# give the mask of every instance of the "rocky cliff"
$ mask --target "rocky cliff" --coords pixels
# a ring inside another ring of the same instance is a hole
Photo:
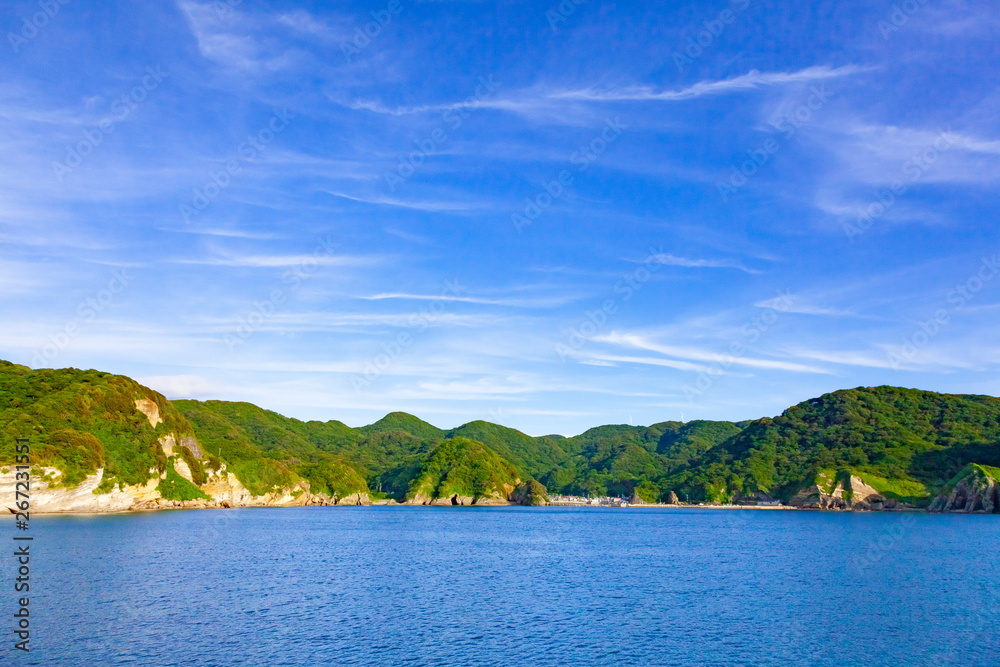
[[[549,501],[546,487],[535,480],[530,480],[517,487],[511,497],[511,501],[516,504],[524,506],[543,506],[548,505]]]
[[[817,474],[812,483],[798,491],[787,503],[792,506],[809,509],[840,510],[898,510],[902,507],[896,500],[887,498],[856,475],[845,472],[822,471]]]
[[[1000,513],[1000,468],[974,464],[969,464],[958,474],[932,502],[929,511],[936,512],[990,513]]]
[[[168,460],[167,469],[161,472],[150,468],[148,481],[140,484],[125,484],[117,481],[102,468],[75,484],[67,483],[64,473],[56,467],[32,468],[32,485],[30,491],[31,512],[40,514],[51,513],[88,513],[140,511],[177,508],[285,507],[311,505],[366,505],[371,503],[368,494],[356,493],[340,497],[323,493],[311,493],[309,483],[303,480],[289,486],[275,489],[262,495],[253,495],[223,463],[216,469],[205,466],[205,478],[197,485],[189,463],[173,453],[178,440],[172,433],[159,440]],[[0,498],[15,499],[16,484],[15,472],[10,465],[0,469]],[[186,438],[185,448],[197,448],[197,442],[192,438]],[[204,466],[209,460],[197,460]],[[175,475],[181,482],[170,479]]]
[[[312,493],[309,482],[299,476],[288,476],[279,483],[257,484],[256,494],[226,462],[205,452],[188,420],[163,396],[123,376],[72,369],[36,371],[4,362],[0,364],[0,485],[0,503],[13,507],[17,489],[16,469],[15,444],[18,438],[27,438],[30,449],[27,462],[31,465],[30,511],[34,513],[87,512],[119,512],[174,508],[284,506],[312,504],[356,504],[369,502],[368,495],[353,488],[343,492]],[[268,462],[258,457],[257,468],[266,468]],[[282,465],[274,460],[270,467]]]

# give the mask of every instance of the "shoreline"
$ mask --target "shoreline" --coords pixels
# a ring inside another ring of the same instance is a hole
[[[31,512],[36,516],[50,517],[55,516],[101,516],[141,514],[175,511],[198,510],[273,509],[292,509],[317,507],[341,508],[364,507],[386,507],[409,508],[432,507],[444,509],[453,508],[502,508],[506,507],[561,508],[572,507],[584,509],[638,509],[683,510],[697,509],[714,510],[804,511],[838,513],[853,512],[887,514],[912,513],[931,513],[925,508],[908,508],[896,510],[874,510],[830,509],[784,505],[775,506],[735,505],[656,504],[631,504],[627,506],[599,505],[590,505],[578,503],[549,503],[545,505],[530,506],[513,503],[454,506],[450,505],[428,505],[380,501],[361,505],[348,504],[336,505],[248,505],[229,507],[178,507],[146,508],[129,510],[89,511],[77,511]],[[940,512],[944,514],[987,514],[983,512]]]

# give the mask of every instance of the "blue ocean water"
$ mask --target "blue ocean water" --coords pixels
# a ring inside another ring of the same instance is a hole
[[[313,508],[183,511],[111,516],[43,517],[32,520],[32,653],[0,649],[0,663],[43,665],[821,665],[838,666],[1000,665],[1000,517],[872,513],[837,513],[695,509],[320,507]],[[12,607],[11,592],[0,603]]]

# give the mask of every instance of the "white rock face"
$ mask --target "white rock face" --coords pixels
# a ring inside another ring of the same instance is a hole
[[[100,469],[94,474],[87,477],[78,486],[70,488],[52,487],[59,480],[49,483],[41,482],[33,469],[29,492],[30,496],[30,511],[34,513],[79,512],[114,512],[127,511],[137,504],[157,500],[161,495],[155,490],[160,481],[159,477],[152,478],[144,485],[127,486],[123,489],[116,488],[109,493],[99,494],[93,493],[103,479],[104,470]],[[0,497],[7,506],[13,508],[17,483],[15,470],[11,469],[8,473],[0,473]],[[44,468],[43,471],[58,473],[55,468]]]
[[[154,428],[164,420],[160,417],[158,405],[154,401],[147,399],[136,399],[135,401],[136,407],[139,411],[146,415],[152,427]]]
[[[252,503],[253,497],[249,490],[242,484],[234,474],[226,471],[224,464],[222,470],[210,476],[206,484],[201,486],[202,491],[220,503],[225,502],[235,507]]]
[[[192,473],[190,467],[184,459],[179,457],[173,460],[173,465],[176,472],[187,481],[194,482]]]
[[[303,481],[256,497],[223,464],[220,470],[207,470],[209,477],[199,488],[210,498],[187,501],[165,500],[156,488],[167,475],[153,468],[149,470],[150,478],[141,485],[116,485],[108,493],[94,493],[104,478],[105,469],[99,469],[72,488],[58,486],[63,473],[55,468],[31,468],[29,511],[33,513],[70,513],[121,512],[173,508],[218,508],[260,506],[298,506],[310,504],[370,504],[368,496],[359,494],[343,499],[329,498],[323,495],[313,495],[307,482]],[[193,437],[168,433],[158,439],[161,449],[180,476],[193,483],[193,476],[190,466],[178,453],[183,448],[206,463],[201,447]],[[0,504],[15,510],[17,485],[16,469],[12,465],[0,470]],[[158,406],[152,399],[135,399],[136,408],[146,416],[152,428],[163,422]]]
[[[792,506],[817,509],[872,510],[883,510],[898,509],[899,505],[896,501],[887,499],[875,489],[865,483],[855,475],[850,475],[845,488],[844,481],[835,481],[825,474],[819,475],[821,484],[815,484],[798,492],[788,503]]]
[[[205,484],[199,487],[211,499],[207,500],[176,501],[164,499],[156,488],[167,474],[151,470],[151,478],[141,485],[117,485],[108,493],[94,493],[104,478],[104,468],[86,477],[79,485],[69,488],[58,486],[62,474],[57,468],[32,468],[29,491],[31,513],[88,513],[137,511],[174,508],[217,508],[263,506],[301,506],[309,504],[369,504],[369,497],[357,495],[340,501],[311,494],[309,484],[305,481],[256,497],[230,472],[223,466],[221,470],[212,472]],[[16,471],[13,466],[8,466],[5,473],[0,470],[0,504],[15,510],[17,486]],[[191,470],[181,458],[175,458],[173,464],[180,475],[191,481]],[[171,436],[160,440],[165,450],[170,446],[166,441],[177,441]],[[50,477],[50,481],[42,481],[43,474]]]

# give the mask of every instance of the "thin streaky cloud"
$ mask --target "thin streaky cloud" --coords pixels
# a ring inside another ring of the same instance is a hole
[[[833,68],[825,65],[815,66],[792,72],[760,72],[754,69],[744,75],[717,81],[703,81],[682,89],[674,90],[656,91],[650,87],[644,86],[602,91],[587,89],[554,93],[550,98],[595,101],[671,101],[692,99],[704,96],[751,90],[766,86],[795,84],[853,75],[867,69],[851,65]]]
[[[827,370],[816,367],[790,362],[721,354],[696,348],[664,345],[649,341],[638,335],[613,332],[609,334],[594,337],[595,342],[601,342],[650,351],[676,358],[727,365],[735,365],[774,370],[781,370],[804,373],[830,374]]]
[[[258,256],[223,257],[200,259],[172,259],[170,263],[215,266],[261,268],[284,268],[298,266],[310,266],[316,264],[324,266],[360,266],[373,264],[379,262],[379,258],[368,256],[341,256],[318,254],[300,254],[296,255]]]
[[[887,353],[877,357],[869,353],[854,351],[812,350],[793,349],[788,352],[790,357],[820,361],[841,365],[883,369],[892,369],[897,368],[890,363]]]
[[[753,303],[754,306],[760,308],[770,308],[785,313],[839,317],[853,317],[857,315],[851,311],[837,308],[819,306],[802,302],[796,299],[792,299],[776,297],[771,299],[763,300]]]
[[[431,112],[443,112],[463,107],[495,110],[523,114],[528,114],[541,110],[556,111],[561,101],[595,102],[616,101],[681,101],[705,96],[752,90],[762,87],[802,83],[852,75],[868,69],[851,65],[832,68],[823,64],[791,72],[762,72],[752,70],[746,74],[728,79],[699,82],[686,88],[675,90],[657,91],[647,86],[635,86],[612,90],[581,89],[544,91],[537,87],[524,89],[505,96],[489,97],[471,102],[467,100],[448,103],[390,107],[378,101],[370,100],[354,100],[350,102],[331,100],[353,110],[367,111],[396,117]]]
[[[736,269],[751,274],[758,274],[762,272],[758,270],[751,269],[736,261],[732,260],[696,259],[682,257],[669,254],[656,254],[651,258],[661,264],[671,266],[694,268],[713,268]]]
[[[708,372],[710,367],[679,360],[653,357],[642,357],[622,355],[615,355],[594,353],[585,358],[580,360],[580,364],[595,360],[598,361],[659,366],[685,371],[696,372]]]
[[[433,200],[407,201],[385,197],[368,197],[349,195],[345,193],[327,190],[326,192],[332,196],[362,203],[396,207],[431,212],[467,212],[481,209],[482,207],[461,198],[453,200]]]
[[[355,297],[360,299],[374,301],[391,299],[454,302],[489,305],[525,307],[550,307],[563,304],[572,299],[555,297],[549,298],[523,299],[490,299],[479,297],[471,297],[441,294],[383,293],[372,295]]]

